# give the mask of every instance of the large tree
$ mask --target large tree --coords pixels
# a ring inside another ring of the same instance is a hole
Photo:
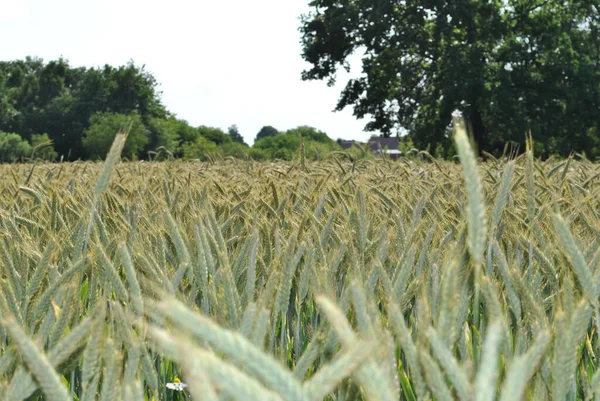
[[[236,124],[232,124],[228,129],[228,134],[233,142],[239,143],[243,145],[245,145],[244,139],[242,135],[240,133],[238,128]]]
[[[264,138],[271,137],[275,136],[279,134],[279,131],[275,128],[271,126],[263,126],[256,136],[254,141],[257,141]]]
[[[333,85],[339,67],[348,68],[349,57],[356,52],[363,52],[361,75],[348,81],[337,104],[337,111],[352,105],[357,118],[371,116],[365,130],[379,130],[387,135],[406,129],[419,147],[449,143],[448,129],[453,110],[461,110],[479,149],[493,151],[501,148],[508,139],[523,142],[526,132],[531,132],[535,140],[544,144],[546,151],[559,152],[594,147],[599,151],[600,101],[600,66],[599,5],[594,0],[422,0],[412,1],[384,0],[312,0],[310,13],[303,16],[301,25],[303,56],[312,66],[301,75],[304,80],[325,79]]]

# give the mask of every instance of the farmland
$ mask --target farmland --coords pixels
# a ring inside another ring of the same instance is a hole
[[[599,340],[597,329],[600,262],[600,166],[580,157],[540,162],[530,150],[517,157],[476,162],[464,137],[456,137],[460,161],[436,161],[424,154],[398,160],[362,160],[333,153],[324,161],[258,163],[250,160],[224,159],[208,163],[175,161],[119,163],[114,152],[102,163],[0,165],[0,243],[1,269],[0,314],[0,400],[95,400],[343,400],[586,400],[600,397]],[[178,378],[188,385],[180,392],[164,387]]]

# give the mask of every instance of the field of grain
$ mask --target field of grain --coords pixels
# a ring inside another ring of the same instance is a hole
[[[0,400],[244,400],[253,401],[382,400],[438,400],[487,401],[600,399],[600,343],[597,331],[600,263],[600,165],[581,159],[538,161],[529,151],[516,158],[476,163],[464,135],[456,136],[461,162],[434,161],[425,156],[397,160],[350,160],[339,153],[322,162],[262,163],[229,159],[211,163],[118,163],[118,149],[103,163],[85,163],[0,166]]]

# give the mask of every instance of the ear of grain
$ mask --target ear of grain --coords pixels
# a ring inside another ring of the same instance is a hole
[[[572,314],[569,325],[567,321],[567,317],[563,314],[557,315],[557,324],[555,328],[554,371],[554,396],[558,399],[565,399],[571,385],[576,375],[576,369],[578,362],[578,349],[587,330],[592,314],[592,309],[587,301],[581,301]]]
[[[538,335],[535,341],[526,354],[514,358],[508,371],[502,387],[500,401],[521,400],[530,379],[535,372],[552,338],[548,332],[542,331]]]
[[[235,399],[246,399],[250,401],[281,401],[285,399],[294,399],[289,393],[280,393],[280,395],[265,388],[257,381],[244,373],[232,365],[226,363],[219,359],[211,352],[203,350],[182,338],[176,339],[165,331],[156,327],[151,326],[149,329],[150,334],[159,347],[165,351],[171,357],[181,361],[192,369],[201,369],[208,375],[212,382],[219,386],[226,394]],[[185,352],[181,351],[185,348]]]
[[[473,391],[471,384],[468,377],[461,367],[456,359],[450,350],[440,338],[436,330],[430,327],[426,334],[435,356],[445,371],[462,401],[467,401],[471,400]]]
[[[100,261],[98,261],[102,264],[104,276],[111,282],[113,289],[117,295],[118,299],[122,300],[124,302],[129,302],[129,293],[119,274],[119,273],[104,251],[100,245],[96,249],[98,253]]]
[[[454,119],[455,134],[454,139],[464,172],[467,196],[467,206],[468,238],[467,242],[471,256],[477,264],[483,264],[483,255],[485,247],[486,229],[486,224],[485,207],[481,182],[480,178],[477,172],[477,166],[474,151],[471,149],[464,125],[464,120]]]
[[[339,385],[340,382],[354,373],[367,359],[374,348],[372,343],[359,342],[350,347],[333,361],[322,367],[308,381],[304,383],[303,387],[307,395],[307,399],[314,400],[322,400]]]
[[[438,366],[428,353],[424,351],[420,351],[419,354],[425,375],[426,380],[436,400],[445,401],[453,401],[453,396],[445,380],[442,372]]]
[[[15,319],[9,315],[2,318],[2,324],[5,329],[10,335],[28,368],[39,384],[46,398],[50,401],[59,401],[72,400],[58,375],[47,358],[42,351],[23,331]]]
[[[500,373],[498,368],[499,354],[499,349],[502,338],[504,327],[501,321],[496,320],[488,327],[484,341],[481,365],[475,381],[475,401],[492,401],[496,399],[497,387],[497,383]]]
[[[144,305],[140,286],[138,281],[136,272],[133,263],[132,259],[126,244],[123,243],[119,245],[119,249],[121,260],[123,264],[131,295],[132,302],[135,309],[139,316],[143,316],[144,312]]]
[[[572,234],[563,218],[556,214],[553,218],[553,222],[559,237],[570,261],[574,272],[581,286],[586,297],[596,305],[598,298],[598,286],[594,283],[592,274]]]
[[[370,358],[357,372],[355,376],[359,382],[363,387],[367,397],[388,401],[392,401],[394,392],[386,381],[385,375],[378,365]],[[341,342],[344,347],[350,347],[358,342],[358,338],[342,312],[333,303],[323,296],[318,296],[315,301],[327,316],[329,321]]]
[[[280,394],[288,394],[290,400],[301,400],[304,396],[299,382],[292,376],[290,372],[282,369],[281,365],[250,342],[238,334],[221,328],[209,319],[200,315],[192,313],[181,303],[173,299],[170,299],[158,305],[159,309],[168,316],[183,329],[187,330],[195,336],[198,340],[206,342],[217,351],[229,357],[232,361],[245,367],[250,374],[254,375],[270,388]]]
[[[100,394],[100,401],[111,401],[117,398],[119,391],[120,383],[119,383],[121,368],[122,355],[118,350],[117,346],[113,341],[109,339],[106,344],[104,356],[105,365],[102,376],[103,377]]]

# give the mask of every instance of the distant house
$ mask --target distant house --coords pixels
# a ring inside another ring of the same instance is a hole
[[[388,155],[391,159],[395,159],[402,155],[402,153],[399,149],[399,141],[397,137],[385,137],[373,136],[368,140],[368,145],[371,151],[373,151],[376,155],[380,155],[384,154]]]
[[[341,140],[341,139],[337,141],[337,142],[343,150],[346,150],[352,147],[353,147],[356,142],[353,140]]]

